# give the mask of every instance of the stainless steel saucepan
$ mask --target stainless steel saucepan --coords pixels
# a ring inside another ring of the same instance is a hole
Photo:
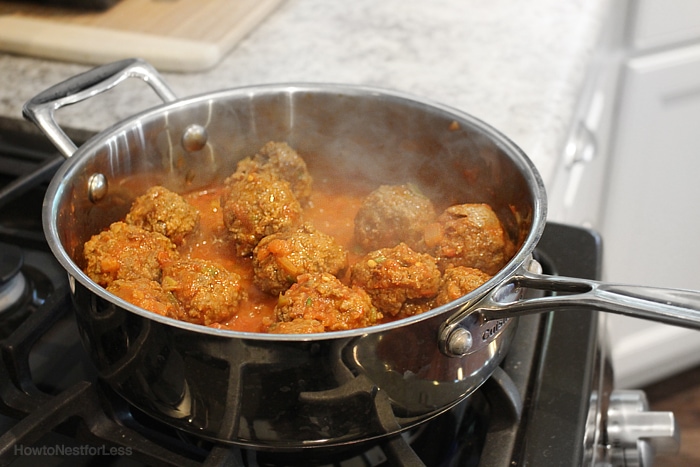
[[[137,408],[178,428],[205,438],[263,448],[290,450],[357,443],[397,433],[441,413],[467,397],[489,377],[506,354],[519,315],[565,309],[605,310],[700,329],[700,295],[696,292],[613,285],[578,279],[542,275],[532,257],[546,222],[546,200],[543,182],[529,158],[505,136],[485,123],[461,111],[394,92],[365,87],[328,84],[285,84],[244,87],[178,99],[152,67],[140,60],[125,60],[93,69],[42,92],[25,104],[24,115],[35,122],[67,159],[49,186],[42,215],[50,248],[69,274],[80,331],[103,380]],[[89,279],[81,270],[83,242],[127,213],[133,199],[150,185],[160,184],[181,193],[219,182],[234,170],[237,162],[271,140],[286,141],[300,153],[312,168],[317,161],[329,162],[348,177],[365,177],[383,184],[412,182],[433,198],[461,202],[486,202],[494,208],[519,250],[493,278],[473,292],[437,309],[395,322],[357,330],[304,335],[272,335],[214,329],[169,319],[146,311],[117,298]],[[165,103],[111,126],[77,148],[53,120],[55,110],[113,88],[128,77],[140,78],[152,87]],[[543,298],[522,298],[527,288],[558,292]]]

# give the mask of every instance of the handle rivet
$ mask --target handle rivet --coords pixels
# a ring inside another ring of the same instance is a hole
[[[106,196],[108,189],[108,183],[106,177],[101,173],[95,173],[89,177],[88,182],[88,197],[90,201],[94,203],[100,200]]]
[[[447,348],[450,353],[456,356],[463,356],[470,350],[473,344],[473,338],[471,333],[466,329],[461,327],[454,330],[450,335],[447,342]]]
[[[181,143],[184,149],[188,152],[195,152],[204,148],[207,143],[208,137],[206,129],[200,125],[192,124],[187,128],[183,134]]]

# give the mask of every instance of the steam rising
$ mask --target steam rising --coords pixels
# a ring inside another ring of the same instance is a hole
[[[349,181],[366,180],[372,185],[413,183],[441,209],[451,204],[485,202],[493,207],[514,241],[524,238],[532,208],[532,197],[522,173],[481,123],[420,102],[361,90],[309,86],[309,88],[271,87],[226,91],[179,103],[126,122],[89,147],[74,170],[58,209],[66,214],[58,220],[67,252],[78,252],[85,239],[124,215],[135,197],[149,186],[159,184],[178,192],[200,189],[221,181],[235,170],[236,163],[270,141],[285,141],[304,158],[312,174],[315,167],[330,166]],[[106,174],[111,193],[97,205],[90,205],[83,187],[84,180],[95,172]],[[188,153],[179,144],[183,132],[192,124],[202,125],[210,136],[207,145],[200,151]],[[78,221],[69,212],[85,217]]]

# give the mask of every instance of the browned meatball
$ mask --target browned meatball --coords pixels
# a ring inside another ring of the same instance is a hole
[[[305,334],[326,332],[323,324],[317,320],[313,319],[306,319],[298,318],[288,322],[275,322],[267,328],[267,333],[286,334]]]
[[[178,245],[182,243],[184,237],[194,229],[197,224],[199,217],[197,209],[192,206],[180,195],[161,186],[153,186],[146,193],[135,200],[125,219],[126,223],[165,235]]]
[[[491,276],[477,269],[469,268],[461,266],[447,269],[442,275],[437,295],[431,298],[410,300],[405,303],[401,310],[401,316],[411,316],[417,314],[423,313],[437,307],[448,303],[472,291],[490,279]]]
[[[236,314],[239,302],[246,299],[247,295],[242,286],[238,275],[211,261],[196,259],[191,259],[172,263],[166,266],[163,271],[162,285],[165,290],[172,293],[182,305],[183,311],[179,319],[193,323],[207,325],[224,322]]]
[[[246,177],[232,183],[222,194],[221,201],[224,223],[235,240],[237,253],[242,256],[250,254],[261,239],[284,229],[295,227],[301,223],[302,209],[300,204],[292,192],[289,183],[271,174],[265,173],[250,173]]]
[[[323,233],[314,228],[312,224],[306,223],[297,229],[284,231],[264,237],[258,244],[253,253],[254,283],[263,291],[275,295],[285,291],[296,281],[297,276],[304,273],[325,272],[336,276],[348,266],[348,252],[330,236]]]
[[[477,269],[461,266],[449,268],[443,274],[440,286],[435,302],[435,306],[440,306],[455,300],[466,294],[471,292],[489,280],[492,276]]]
[[[285,142],[268,142],[252,157],[247,157],[238,163],[236,172],[225,183],[229,183],[238,180],[253,172],[270,172],[287,181],[298,200],[305,203],[310,198],[313,180],[302,157]]]
[[[367,250],[392,247],[403,241],[414,249],[422,239],[424,226],[435,220],[435,211],[431,200],[424,195],[412,184],[405,185],[383,185],[376,189],[365,198],[355,218],[354,225],[354,233],[357,243]]]
[[[410,248],[403,242],[395,247],[380,249],[369,253],[353,265],[351,272],[351,284],[363,288],[371,297],[373,303],[382,313],[397,316],[407,307],[406,314],[414,314],[416,311],[408,311],[413,301],[419,301],[428,299],[436,295],[439,287],[441,274],[434,260],[430,255],[416,252]]]
[[[113,281],[119,279],[128,280],[142,278],[158,281],[161,277],[162,265],[179,257],[175,246],[171,240],[159,233],[147,231],[139,227],[129,225],[123,222],[114,222],[109,229],[94,236],[84,244],[84,256],[86,261],[85,272],[91,279],[105,288]]]
[[[337,331],[371,326],[379,321],[383,316],[373,305],[369,296],[360,288],[347,286],[334,276],[326,273],[301,274],[297,279],[297,282],[279,297],[275,310],[276,322],[293,322],[299,319],[310,321],[315,320],[321,323],[325,331]]]
[[[173,294],[164,290],[159,282],[154,281],[147,279],[142,278],[131,280],[116,280],[111,282],[107,290],[117,296],[137,306],[149,311],[168,317],[177,319],[182,313],[181,306]]]
[[[514,254],[514,246],[491,207],[486,204],[465,204],[448,207],[434,222],[425,228],[425,244],[429,252],[436,258],[441,269],[445,270],[450,267],[463,266],[479,269],[489,274],[494,274],[502,268]]]
[[[403,305],[400,312],[397,316],[402,317],[406,317],[415,315],[423,313],[432,309],[437,306],[435,302],[435,296],[430,298],[418,299],[407,300]]]

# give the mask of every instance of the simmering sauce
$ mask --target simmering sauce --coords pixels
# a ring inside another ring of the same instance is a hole
[[[444,193],[423,194],[421,187],[394,173],[388,180],[378,172],[350,175],[329,161],[307,168],[285,143],[267,143],[255,157],[239,161],[236,171],[220,185],[178,195],[157,184],[135,199],[123,222],[117,222],[85,243],[86,272],[101,285],[121,297],[155,313],[203,325],[246,332],[311,333],[360,328],[424,312],[450,302],[482,285],[513,256],[514,246],[490,205],[479,203],[445,203]],[[290,156],[295,165],[281,158]]]
[[[223,215],[219,200],[221,195],[222,187],[213,187],[209,189],[184,195],[185,199],[199,210],[200,216],[199,228],[189,236],[183,245],[179,247],[180,253],[189,257],[214,261],[240,275],[243,287],[248,291],[248,300],[241,302],[238,313],[226,322],[212,325],[214,327],[249,332],[261,332],[263,319],[273,317],[273,311],[278,298],[262,292],[253,285],[252,259],[248,256],[237,256],[232,242],[223,221]],[[372,188],[361,184],[330,178],[315,178],[313,191],[308,206],[304,208],[304,219],[310,222],[319,230],[335,238],[337,242],[348,250],[351,265],[359,256],[359,252],[353,244],[354,218],[364,198]],[[343,189],[338,193],[339,183]]]

